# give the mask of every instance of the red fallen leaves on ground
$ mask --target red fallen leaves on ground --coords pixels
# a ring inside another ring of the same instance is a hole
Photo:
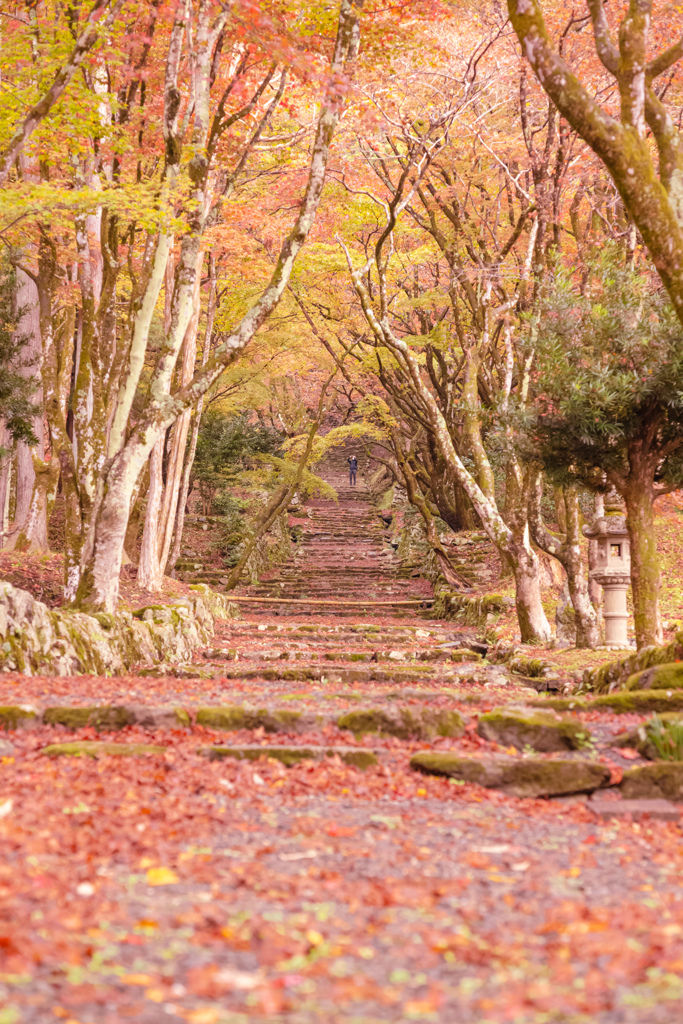
[[[182,731],[151,734],[131,729],[106,738],[168,745],[167,753],[139,758],[47,759],[38,752],[42,744],[69,737],[62,729],[43,727],[13,736],[17,749],[0,767],[0,801],[12,800],[11,811],[0,820],[0,981],[20,1021],[49,1020],[56,1006],[81,1024],[106,1024],[129,1017],[152,1024],[161,1019],[223,1022],[231,1012],[259,1018],[307,1013],[313,1022],[362,1017],[393,1020],[535,1021],[585,1015],[633,1024],[660,1020],[656,1007],[675,1007],[683,974],[683,904],[679,886],[683,849],[679,826],[670,823],[597,822],[585,804],[511,799],[497,792],[416,775],[407,768],[408,747],[387,748],[387,763],[363,772],[334,761],[285,767],[275,762],[209,762],[195,754],[199,737]]]

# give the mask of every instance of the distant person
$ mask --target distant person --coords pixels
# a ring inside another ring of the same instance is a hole
[[[349,480],[350,486],[356,486],[356,480],[358,464],[357,456],[353,455],[348,458],[349,470]]]

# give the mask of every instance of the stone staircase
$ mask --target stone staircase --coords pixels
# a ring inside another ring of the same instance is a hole
[[[306,503],[301,525],[301,541],[293,558],[256,585],[241,588],[235,593],[243,600],[248,597],[267,599],[260,610],[272,611],[277,600],[290,601],[310,602],[311,609],[320,601],[334,603],[336,614],[359,614],[365,605],[373,608],[372,602],[385,602],[382,614],[402,614],[408,609],[401,602],[413,602],[415,610],[433,598],[432,586],[424,579],[401,578],[401,564],[387,538],[387,516],[377,511],[364,481],[363,462],[360,467],[358,485],[350,488],[345,468],[347,455],[342,448],[325,465],[325,477],[337,489],[338,501],[313,499]],[[258,603],[248,605],[250,613],[258,611]]]

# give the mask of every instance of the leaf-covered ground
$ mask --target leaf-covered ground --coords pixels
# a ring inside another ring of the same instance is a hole
[[[473,1022],[673,1022],[683,1001],[683,842],[678,824],[602,822],[582,802],[518,800],[469,785],[414,774],[396,740],[380,766],[362,771],[332,761],[285,768],[271,760],[210,762],[196,753],[198,737],[182,732],[126,733],[122,738],[166,745],[161,756],[50,759],[39,753],[41,746],[69,735],[59,728],[13,733],[14,755],[2,759],[0,790],[2,996],[4,1021],[45,1022],[61,1018],[85,1024],[182,1019],[198,1024],[247,1018],[294,1021],[447,1020]]]
[[[602,819],[585,795],[535,801],[411,771],[409,757],[418,749],[447,749],[469,757],[512,752],[477,735],[478,716],[494,707],[538,700],[534,686],[496,665],[453,661],[450,652],[470,639],[453,623],[332,613],[323,615],[260,615],[220,625],[211,647],[174,674],[65,679],[6,676],[0,679],[0,705],[62,706],[119,705],[197,708],[230,704],[269,709],[295,709],[309,715],[304,728],[272,735],[263,728],[220,732],[195,725],[174,729],[133,726],[107,733],[40,724],[0,736],[0,1024],[108,1024],[186,1021],[190,1024],[442,1022],[470,1024],[674,1024],[683,1009],[683,838],[679,821]],[[456,710],[464,719],[464,735],[425,738],[352,733],[337,726],[335,717],[351,709]],[[539,756],[586,758],[609,766],[613,783],[640,758],[634,750],[611,748],[613,736],[642,722],[645,716],[590,709],[573,714],[594,738],[584,751]],[[369,746],[380,761],[363,771],[333,757],[286,766],[266,756],[270,744]],[[138,756],[50,757],[41,752],[48,744],[97,739],[160,746],[163,750]],[[215,744],[255,744],[265,751],[259,761],[209,760],[200,749]]]

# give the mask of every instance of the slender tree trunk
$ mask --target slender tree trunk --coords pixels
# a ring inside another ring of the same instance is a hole
[[[189,446],[186,457],[177,509],[173,544],[167,568],[168,573],[173,575],[181,550],[186,510],[190,487],[191,474],[195,459],[204,401],[203,395],[198,401],[195,407]],[[206,366],[210,352],[216,308],[216,270],[213,255],[209,253],[209,291],[202,357],[202,367]]]
[[[163,491],[163,483],[162,470],[165,434],[156,441],[149,458],[150,475],[145,519],[140,557],[137,574],[137,583],[141,588],[151,591],[157,591],[161,589],[162,577],[159,556],[159,525]]]
[[[21,441],[17,446],[17,471],[15,516],[9,547],[24,550],[45,550],[47,546],[47,501],[48,479],[44,462],[44,422],[40,381],[42,355],[39,298],[36,283],[18,267],[17,272],[17,307],[23,311],[17,330],[19,335],[26,337],[27,341],[21,355],[22,362],[26,364],[23,371],[26,376],[37,378],[38,386],[31,399],[41,407],[33,418],[32,427],[38,443],[32,447]],[[37,478],[36,467],[40,473]]]
[[[159,551],[160,572],[162,578],[166,571],[170,550],[183,475],[183,468],[192,409],[185,409],[175,422],[172,429],[170,457],[168,461],[160,524]],[[197,351],[197,335],[199,326],[201,273],[204,254],[200,253],[197,261],[192,315],[185,334],[182,363],[179,384],[184,387],[190,382],[194,374]]]
[[[9,527],[8,517],[12,464],[12,457],[11,452],[6,446],[9,440],[9,434],[4,420],[0,420],[0,449],[4,449],[5,453],[0,462],[0,548],[5,548],[7,539]]]
[[[651,645],[660,645],[664,642],[659,600],[661,581],[654,518],[653,498],[650,480],[636,479],[623,492],[627,515],[626,523],[629,535],[631,551],[631,579],[637,649]]]
[[[592,539],[589,541],[588,558],[589,580],[589,591],[590,599],[598,617],[598,621],[600,624],[602,614],[603,598],[603,589],[597,581],[591,575],[592,570],[598,568],[598,544],[597,540]],[[604,517],[604,494],[595,494],[594,499],[594,520]]]
[[[564,501],[566,528],[566,538],[564,546],[564,559],[563,564],[567,574],[569,593],[576,616],[576,648],[589,648],[594,649],[598,646],[600,638],[599,620],[590,598],[586,569],[580,543],[580,512],[576,488],[564,487]]]
[[[495,503],[495,480],[492,468],[481,437],[481,414],[478,384],[480,358],[478,349],[474,347],[466,352],[466,366],[462,397],[464,412],[464,430],[475,466],[475,477],[482,492],[489,501]]]

